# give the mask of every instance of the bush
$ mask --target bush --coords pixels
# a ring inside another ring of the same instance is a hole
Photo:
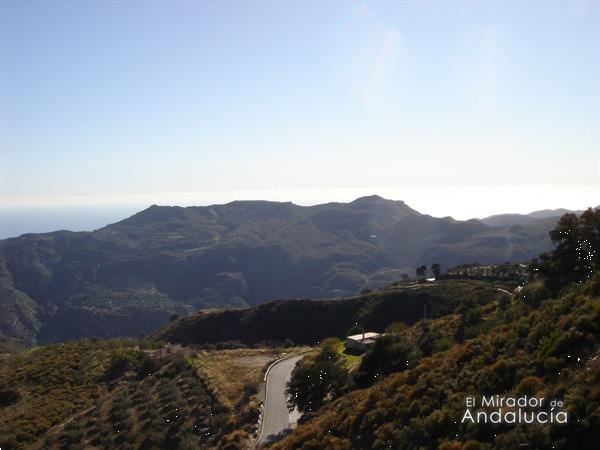
[[[19,401],[21,397],[19,391],[12,389],[2,389],[0,392],[0,407],[5,407],[13,404]]]
[[[421,357],[421,353],[417,347],[397,335],[385,335],[377,339],[373,345],[364,356],[358,369],[354,376],[355,383],[360,387],[365,387],[370,385],[382,377],[393,372],[402,371],[410,367],[415,367]]]
[[[540,306],[541,301],[550,298],[550,293],[545,284],[539,282],[531,283],[524,287],[518,294],[523,303],[531,307],[536,308]]]
[[[525,394],[531,396],[542,390],[544,386],[544,382],[539,378],[535,376],[527,376],[520,382],[517,388],[517,392],[520,394]]]
[[[105,372],[105,379],[110,381],[118,378],[126,372],[132,367],[132,362],[130,357],[122,353],[112,354],[109,365]]]
[[[150,376],[155,373],[158,369],[158,365],[153,359],[146,355],[142,359],[137,368],[136,373],[138,379],[142,379],[146,377]]]

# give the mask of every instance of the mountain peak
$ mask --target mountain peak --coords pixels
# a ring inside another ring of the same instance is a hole
[[[366,196],[360,197],[351,202],[352,203],[376,202],[392,201],[384,198],[378,195],[368,195],[370,196]]]
[[[139,225],[160,222],[168,220],[178,220],[185,219],[188,213],[187,208],[179,206],[164,206],[153,204],[151,206],[141,211],[118,223],[123,224],[134,224]]]

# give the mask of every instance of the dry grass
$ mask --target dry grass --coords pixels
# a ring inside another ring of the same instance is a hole
[[[221,400],[231,406],[237,405],[244,396],[244,389],[247,384],[256,387],[263,381],[264,372],[269,363],[284,355],[276,349],[263,348],[261,349],[238,349],[200,352],[190,360],[191,364],[195,366],[203,377],[211,382],[221,395]],[[307,349],[305,347],[285,349],[286,353],[293,353]]]
[[[249,384],[258,385],[262,379],[265,366],[279,356],[273,349],[233,349],[198,353],[190,362],[195,366],[203,377],[211,382],[229,406],[234,406],[244,397],[244,385]]]

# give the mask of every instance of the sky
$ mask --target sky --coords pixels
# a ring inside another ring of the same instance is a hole
[[[582,208],[600,204],[600,4],[596,2],[543,1],[305,2],[205,2],[183,1],[71,2],[0,1],[0,210],[23,211],[74,208],[140,208],[151,204],[200,205],[243,199],[290,200],[302,205],[345,200],[372,194],[405,201],[420,212],[463,219],[503,212],[525,212],[545,208]]]

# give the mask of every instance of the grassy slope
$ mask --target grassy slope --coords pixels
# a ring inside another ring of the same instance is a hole
[[[238,404],[243,398],[246,390],[256,390],[265,366],[278,357],[273,349],[235,349],[210,352],[204,351],[197,354],[190,362],[216,389],[223,397],[223,402],[232,407]]]
[[[345,342],[340,341],[338,348],[338,352],[343,359],[343,367],[349,370],[355,369],[360,362],[362,355],[347,352],[345,346]]]
[[[600,290],[589,292],[579,287],[578,292],[565,295],[562,299],[543,302],[541,307],[530,311],[518,302],[504,311],[488,311],[488,327],[483,327],[479,336],[423,360],[416,368],[392,375],[369,388],[352,392],[326,407],[315,417],[297,428],[289,437],[273,447],[279,449],[293,448],[312,449],[415,449],[489,449],[493,448],[514,449],[525,443],[531,448],[578,449],[595,448],[594,437],[600,424],[600,364],[599,360],[600,316]],[[475,394],[497,394],[511,396],[527,394],[548,399],[563,399],[571,417],[568,425],[500,426],[460,424],[466,397]]]

